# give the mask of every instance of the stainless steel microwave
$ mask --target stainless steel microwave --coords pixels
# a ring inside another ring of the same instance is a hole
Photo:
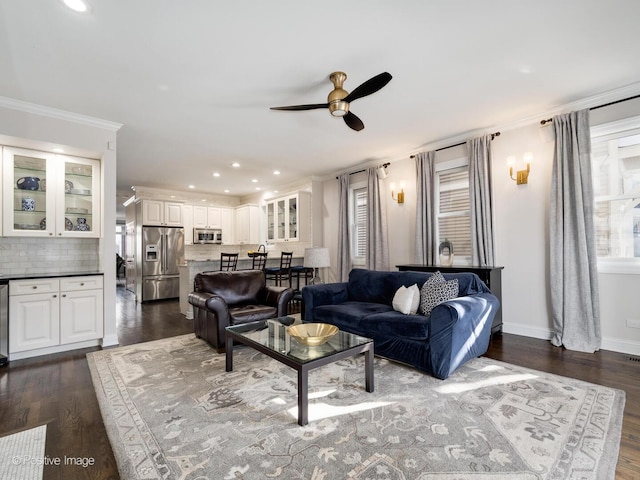
[[[194,228],[193,239],[193,244],[222,244],[222,230],[220,229],[198,228]]]

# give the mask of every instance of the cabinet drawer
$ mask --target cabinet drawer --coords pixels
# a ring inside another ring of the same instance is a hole
[[[45,279],[15,280],[9,282],[9,296],[53,292],[58,293],[60,284],[58,278],[43,278]]]
[[[103,289],[103,276],[99,275],[94,276],[88,276],[68,277],[60,278],[60,291],[75,291],[82,290]]]

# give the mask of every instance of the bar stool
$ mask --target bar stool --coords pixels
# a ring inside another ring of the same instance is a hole
[[[282,252],[281,254],[280,267],[271,267],[265,268],[266,280],[273,280],[277,286],[282,286],[282,279],[288,278],[289,282],[289,287],[291,287],[291,269],[290,269],[293,253],[294,252]]]
[[[266,266],[266,262],[268,253],[266,252],[258,252],[260,253],[255,253],[253,254],[252,263],[252,269],[255,270],[264,270]]]
[[[221,253],[220,270],[231,271],[235,271],[237,268],[238,256],[240,255],[237,253]]]
[[[291,272],[292,280],[295,276],[296,282],[296,287],[295,292],[300,292],[300,283],[301,277],[304,281],[305,287],[313,277],[314,269],[310,267],[306,267],[302,265],[291,266]]]

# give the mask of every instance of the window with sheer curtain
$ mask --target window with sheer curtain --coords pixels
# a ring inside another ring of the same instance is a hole
[[[466,260],[470,262],[472,254],[471,247],[470,205],[468,161],[461,159],[454,163],[447,162],[436,166],[436,186],[437,212],[436,233],[438,240],[438,244],[446,239],[452,243],[456,260]],[[466,166],[460,164],[466,161]]]
[[[612,271],[630,269],[640,271],[640,117],[592,127],[592,170],[594,193],[594,222],[599,270]]]

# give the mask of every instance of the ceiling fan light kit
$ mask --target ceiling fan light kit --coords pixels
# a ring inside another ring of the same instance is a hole
[[[331,115],[335,117],[342,117],[347,125],[353,130],[358,131],[364,129],[364,124],[357,116],[350,112],[350,102],[363,97],[373,94],[385,86],[393,78],[388,72],[384,72],[366,81],[350,93],[343,89],[343,85],[347,77],[346,73],[338,71],[330,74],[329,78],[335,87],[329,94],[327,98],[328,102],[323,104],[315,104],[299,105],[279,107],[271,107],[272,110],[298,111],[324,108],[328,108]]]

